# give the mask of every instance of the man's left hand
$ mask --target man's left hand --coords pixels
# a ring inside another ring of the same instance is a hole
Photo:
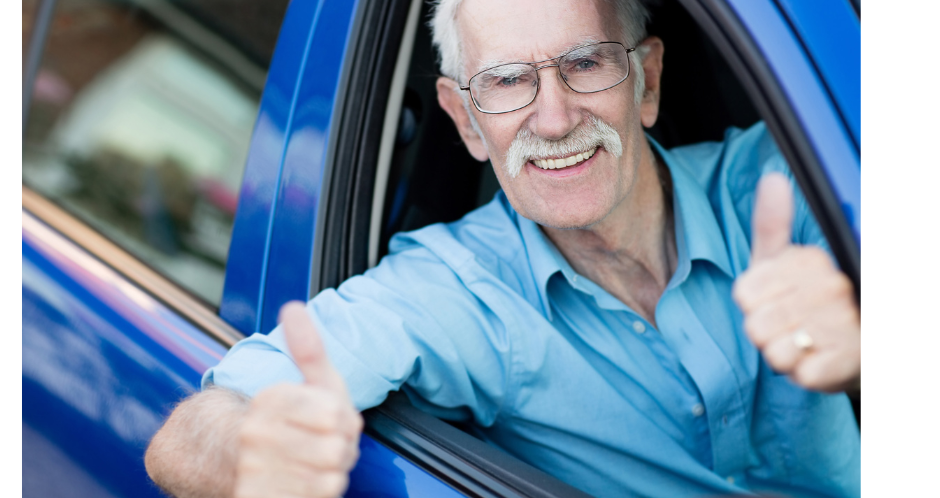
[[[775,371],[789,375],[792,380],[808,389],[833,392],[859,386],[861,365],[860,312],[855,300],[851,282],[833,263],[828,254],[820,247],[791,245],[791,228],[793,216],[793,197],[789,182],[782,174],[771,173],[760,180],[753,220],[752,255],[750,267],[734,283],[733,296],[745,315],[744,326],[748,335]]]

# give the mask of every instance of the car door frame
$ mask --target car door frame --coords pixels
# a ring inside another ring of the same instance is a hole
[[[785,9],[784,0],[757,2],[750,0],[679,0],[725,57],[776,140],[823,231],[837,261],[853,283],[858,298],[860,286],[860,144],[852,135],[852,115],[835,98],[836,93],[820,70],[828,62],[815,54],[803,39],[808,33],[793,21],[794,11]],[[312,244],[311,297],[318,289],[336,286],[346,278],[365,271],[368,251],[368,228],[377,155],[366,149],[381,139],[380,118],[340,112],[343,122],[335,139],[331,137],[325,173],[332,180],[321,185],[328,190],[321,198],[316,239]],[[413,408],[398,396],[394,400],[366,413],[367,433],[398,451],[423,468],[449,482],[456,483],[465,475],[485,475],[500,483],[509,477],[487,463],[490,455],[460,456],[464,448],[476,448],[469,436]],[[356,75],[371,74],[374,79],[391,78],[388,66],[371,72],[360,67],[365,59],[360,53],[344,79],[351,91],[335,105],[360,112],[365,102],[377,113],[383,112],[387,105],[379,84],[358,82]],[[851,53],[860,52],[860,36],[852,37],[853,21],[857,27],[857,17],[840,19],[848,38],[839,42]],[[842,14],[855,15],[851,8]]]

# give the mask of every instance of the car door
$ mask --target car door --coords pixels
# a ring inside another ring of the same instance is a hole
[[[243,334],[218,316],[231,221],[235,210],[241,173],[270,56],[287,2],[271,2],[244,18],[225,11],[225,5],[203,3],[58,1],[24,1],[24,111],[22,216],[23,330],[23,496],[162,496],[146,475],[142,457],[148,441],[177,401],[197,389],[203,371],[215,364]]]

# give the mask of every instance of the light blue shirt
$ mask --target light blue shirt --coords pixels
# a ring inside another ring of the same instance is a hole
[[[764,124],[745,130],[729,130],[723,143],[705,143],[666,151],[652,143],[672,173],[678,266],[655,310],[657,329],[598,285],[577,274],[534,222],[517,215],[503,194],[455,223],[437,224],[393,238],[390,254],[376,267],[316,296],[308,305],[335,366],[345,378],[356,407],[363,409],[380,404],[389,392],[403,387],[417,406],[441,418],[474,422],[485,439],[556,477],[597,496],[692,496],[770,491],[796,496],[860,496],[860,437],[847,396],[807,392],[770,370],[742,330],[742,315],[730,297],[732,281],[748,267],[754,189],[762,172],[789,171]],[[276,382],[301,380],[278,327],[269,335],[255,334],[233,347],[221,364],[206,373],[203,381],[253,394]],[[793,237],[797,242],[820,244],[824,241],[802,197],[798,195]]]

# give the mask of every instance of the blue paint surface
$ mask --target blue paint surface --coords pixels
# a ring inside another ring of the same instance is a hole
[[[298,81],[310,44],[314,17],[319,3],[315,0],[295,0],[289,5],[280,33],[261,100],[259,112],[251,142],[233,229],[220,312],[221,316],[246,335],[261,329],[261,305],[264,293],[270,239],[274,221],[276,196],[281,179],[281,170],[295,109]]]
[[[328,137],[340,118],[335,111],[343,65],[352,61],[347,60],[348,37],[358,2],[321,0],[313,17],[314,30],[309,54],[300,76],[295,109],[282,167],[282,180],[277,193],[277,214],[271,236],[267,275],[260,331],[266,333],[275,327],[279,308],[289,300],[309,300],[315,229],[327,152],[326,147]]]
[[[361,457],[350,475],[350,484],[345,498],[368,498],[373,497],[394,498],[417,497],[454,498],[464,496],[405,459],[366,435],[363,435],[360,444]]]
[[[23,497],[69,496],[80,497],[163,497],[146,474],[142,459],[148,442],[178,401],[197,390],[203,372],[221,359],[226,349],[122,277],[61,236],[46,229],[32,230],[23,224]],[[360,445],[361,457],[351,476],[348,496],[429,497],[462,496],[434,477],[364,434]]]
[[[23,231],[23,462],[24,496],[161,496],[145,474],[142,457],[148,441],[178,399],[198,388],[201,371],[222,357],[226,349],[183,321],[168,319],[168,310],[138,291],[100,263],[77,260]]]
[[[860,21],[848,1],[789,0],[777,0],[777,1],[808,50],[826,85],[833,97],[836,105],[842,114],[856,144],[861,144],[861,30]]]
[[[808,54],[783,13],[771,1],[737,0],[728,0],[728,4],[737,14],[764,55],[804,129],[828,178],[831,189],[843,205],[843,209],[856,237],[856,242],[860,241],[861,211],[860,172],[860,151],[855,145],[850,131],[846,126],[822,79],[824,75],[817,72]],[[794,21],[797,26],[801,21]],[[810,12],[803,15],[814,15]]]

